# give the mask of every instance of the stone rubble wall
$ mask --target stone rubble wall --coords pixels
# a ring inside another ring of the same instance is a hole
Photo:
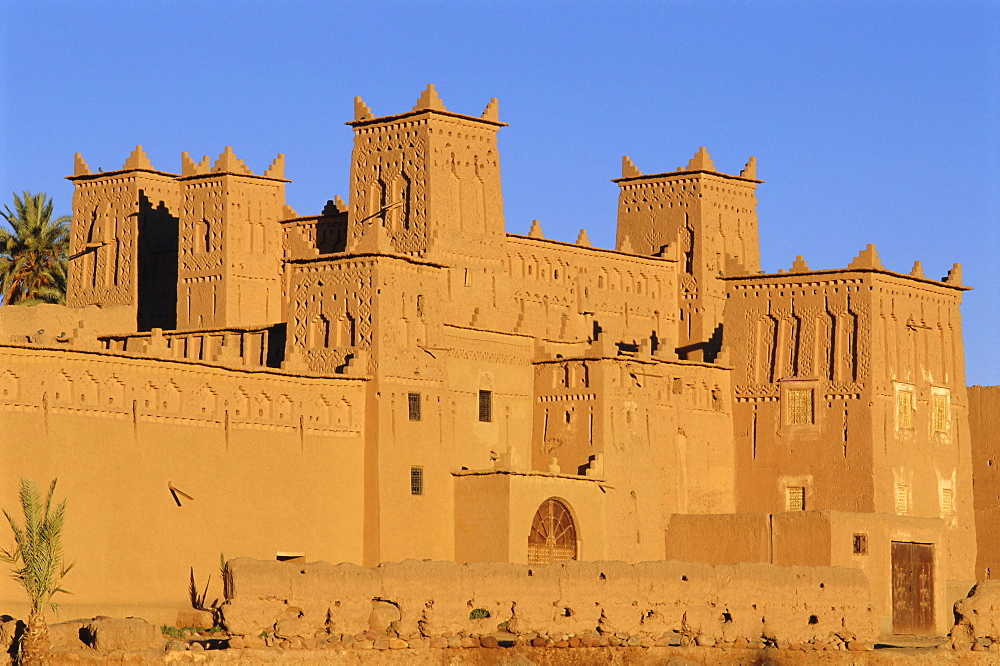
[[[220,612],[229,634],[256,639],[266,635],[282,638],[372,634],[392,639],[420,637],[479,638],[501,633],[521,637],[529,635],[555,641],[583,636],[657,640],[672,635],[685,644],[711,645],[716,643],[773,645],[812,643],[831,645],[874,641],[878,630],[867,581],[862,571],[836,567],[782,567],[765,564],[712,565],[667,561],[628,564],[621,562],[569,562],[538,566],[503,563],[456,563],[412,560],[369,568],[348,564],[277,562],[241,558],[228,562],[227,599]]]

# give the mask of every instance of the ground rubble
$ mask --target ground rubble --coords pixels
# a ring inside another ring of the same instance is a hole
[[[559,634],[495,632],[483,635],[445,632],[439,635],[401,635],[393,631],[368,631],[351,634],[317,632],[307,636],[294,635],[294,625],[277,625],[275,631],[256,636],[232,636],[218,627],[178,630],[168,626],[162,630],[138,618],[115,619],[102,617],[54,624],[51,628],[56,648],[52,664],[126,664],[136,666],[179,663],[220,664],[311,664],[334,663],[359,664],[502,664],[511,666],[596,664],[665,664],[669,666],[690,666],[706,664],[928,664],[932,663],[983,664],[1000,662],[1000,643],[972,643],[943,638],[887,643],[832,640],[792,643],[765,639],[718,641],[676,632],[660,634]],[[0,622],[0,636],[16,636],[17,620]]]

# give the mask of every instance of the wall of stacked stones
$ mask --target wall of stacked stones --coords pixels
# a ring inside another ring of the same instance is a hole
[[[861,571],[837,567],[782,567],[765,564],[712,565],[667,561],[628,564],[621,562],[570,562],[538,566],[503,563],[455,563],[411,560],[368,568],[350,564],[275,562],[242,558],[230,561],[222,618],[231,634],[256,637],[266,634],[288,638],[372,633],[392,638],[483,637],[501,632],[562,640],[574,636],[662,639],[670,634],[701,645],[747,641],[760,644],[823,642],[829,644],[874,640],[878,631],[867,580]]]

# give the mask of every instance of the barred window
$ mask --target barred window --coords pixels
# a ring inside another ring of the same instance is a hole
[[[786,488],[786,511],[805,511],[805,488],[800,486],[790,486]]]
[[[788,425],[809,425],[814,423],[813,410],[813,389],[790,389],[786,391],[787,407],[787,421]]]
[[[900,428],[913,428],[914,396],[913,392],[909,390],[899,390],[897,394],[897,426]]]
[[[954,515],[954,492],[952,488],[942,488],[941,493],[941,507],[942,513],[946,516]]]
[[[479,421],[484,422],[490,422],[493,420],[492,415],[492,391],[484,390],[479,390]]]
[[[864,555],[868,554],[868,533],[855,533],[853,536],[853,554]]]
[[[421,421],[421,394],[419,393],[412,392],[408,394],[408,412],[409,420],[414,421]]]
[[[907,485],[903,484],[897,484],[895,491],[895,511],[899,514],[904,514],[908,512],[909,508],[909,489]]]
[[[422,495],[424,490],[423,475],[423,468],[419,466],[413,466],[411,469],[411,475],[410,479],[411,483],[411,495]]]
[[[949,423],[948,414],[948,395],[936,394],[933,397],[933,414],[932,419],[934,432],[947,432]]]

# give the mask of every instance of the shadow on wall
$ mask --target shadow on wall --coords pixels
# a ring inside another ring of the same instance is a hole
[[[162,201],[155,207],[145,193],[140,190],[137,226],[138,231],[137,325],[137,331],[148,331],[155,327],[170,331],[176,329],[176,311],[177,295],[179,218],[173,215]]]

